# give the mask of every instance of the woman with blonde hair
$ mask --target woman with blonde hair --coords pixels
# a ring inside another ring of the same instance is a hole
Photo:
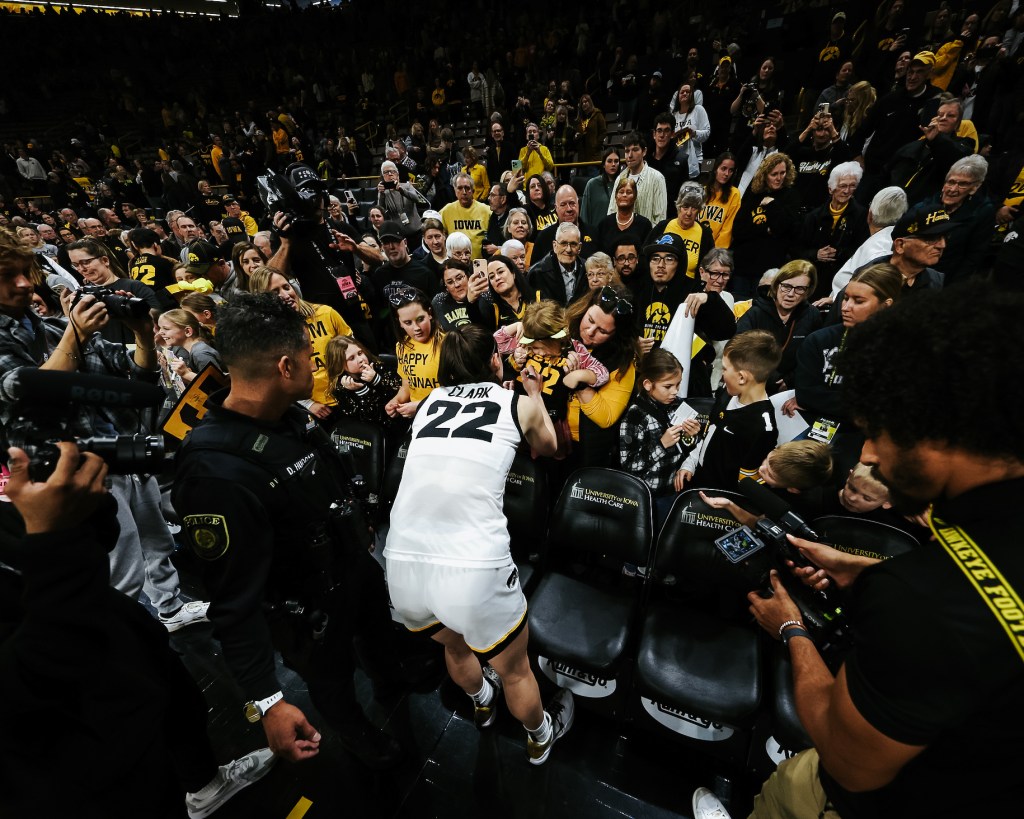
[[[796,169],[790,157],[782,152],[769,155],[760,164],[742,200],[734,224],[732,249],[736,265],[731,282],[733,292],[737,299],[752,297],[759,272],[772,267],[780,267],[786,262],[800,224],[800,195],[795,189]]]
[[[769,285],[759,287],[751,307],[737,322],[737,334],[755,329],[769,331],[774,335],[782,351],[782,359],[767,385],[770,393],[792,388],[798,350],[804,339],[822,325],[821,313],[809,302],[817,283],[817,274],[814,264],[798,258],[783,265]]]
[[[312,344],[313,388],[309,398],[300,402],[323,423],[331,418],[336,402],[330,387],[325,359],[326,348],[331,339],[339,335],[353,336],[351,328],[341,316],[331,306],[307,302],[299,296],[288,279],[277,268],[262,266],[253,271],[249,280],[249,292],[272,292],[304,317]]]

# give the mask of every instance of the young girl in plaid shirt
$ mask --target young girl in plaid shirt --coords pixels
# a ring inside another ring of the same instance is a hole
[[[683,436],[693,439],[700,431],[700,422],[694,418],[675,425],[671,424],[671,416],[683,399],[677,398],[682,376],[682,366],[671,352],[658,348],[647,354],[639,368],[637,378],[642,388],[625,413],[619,429],[619,458],[620,468],[644,480],[650,488],[655,502],[655,520],[656,528],[664,520],[675,498],[673,477],[683,459],[692,448],[682,445]]]

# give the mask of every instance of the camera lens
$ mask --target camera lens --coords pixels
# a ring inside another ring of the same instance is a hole
[[[146,473],[159,471],[165,452],[165,445],[162,437],[135,434],[106,437],[95,437],[85,438],[78,441],[80,450],[97,454],[105,460],[111,472],[115,474]]]

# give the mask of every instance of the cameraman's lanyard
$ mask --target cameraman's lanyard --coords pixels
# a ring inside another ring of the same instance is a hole
[[[1024,603],[1017,592],[1002,575],[986,554],[971,539],[963,529],[948,525],[932,516],[930,523],[931,532],[967,578],[996,618],[1013,645],[1014,649],[1024,662]]]

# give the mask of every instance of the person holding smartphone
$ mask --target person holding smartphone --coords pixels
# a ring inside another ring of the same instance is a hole
[[[381,164],[381,180],[377,186],[378,197],[377,204],[383,212],[385,221],[396,221],[401,227],[403,237],[410,239],[418,237],[421,226],[420,210],[430,206],[427,200],[410,182],[400,182],[398,166],[389,159]]]

